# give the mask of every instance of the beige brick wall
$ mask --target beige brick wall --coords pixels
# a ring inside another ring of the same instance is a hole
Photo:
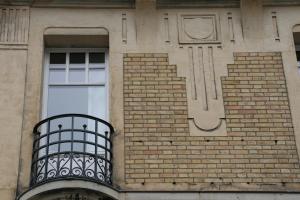
[[[168,64],[168,54],[124,54],[124,108],[125,130],[125,179],[127,184],[142,183],[189,183],[193,184],[202,183],[227,184],[227,183],[264,184],[278,183],[282,184],[300,182],[299,165],[286,86],[281,57],[281,53],[234,53],[235,63],[228,65],[228,77],[222,77],[223,96],[226,116],[227,130],[227,136],[213,137],[190,136],[187,118],[187,103],[185,78],[177,77],[176,66]]]

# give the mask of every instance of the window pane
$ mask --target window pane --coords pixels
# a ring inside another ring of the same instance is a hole
[[[105,61],[105,53],[101,52],[96,52],[94,53],[89,53],[89,63],[104,63]]]
[[[74,120],[74,125],[75,129],[84,129],[84,126],[87,131],[88,129],[88,119],[83,117],[76,117]]]
[[[84,83],[85,81],[85,69],[70,69],[69,72],[69,82],[74,83]]]
[[[66,74],[64,69],[50,69],[49,74],[49,83],[64,83],[65,81],[65,74]]]
[[[66,151],[71,151],[71,143],[61,143],[61,152]]]
[[[55,145],[50,145],[49,148],[49,154],[54,153],[56,153],[58,150],[58,144],[53,144]]]
[[[61,140],[71,140],[71,134],[72,136],[71,132],[62,132],[61,135]]]
[[[74,140],[84,140],[84,133],[82,132],[73,132],[74,136],[73,134]],[[76,122],[74,122],[74,127],[76,124]],[[82,127],[81,128],[82,130]]]
[[[47,112],[48,117],[56,115],[70,113],[74,113],[85,114],[93,116],[106,120],[107,99],[106,90],[105,86],[49,86],[48,97],[48,108],[47,106],[48,114]],[[84,118],[76,117],[74,123],[74,128],[82,129],[83,125],[87,125],[87,130],[94,131],[96,127],[94,120],[88,120]],[[58,124],[62,124],[62,129],[70,128],[71,123],[70,118],[67,118],[63,120],[60,119],[58,123],[55,120],[51,121],[51,130],[58,130]],[[61,133],[61,140],[70,140],[72,132],[65,132],[65,131]],[[82,132],[76,132],[76,131],[72,133],[75,140],[83,140],[84,136]],[[69,151],[72,145],[68,142],[66,142],[61,144],[61,151]],[[97,125],[97,131],[100,133],[104,133],[108,128],[102,124],[98,122]],[[79,142],[73,144],[74,151],[83,151],[83,145]],[[90,142],[95,142],[96,138],[94,134],[86,133],[86,140]],[[86,145],[86,152],[95,152],[95,145]],[[59,139],[57,134],[50,137],[50,141],[53,142]],[[98,137],[97,136],[98,141],[96,142],[99,144],[104,145],[104,140]],[[52,151],[57,151],[53,146]],[[100,149],[97,150],[101,153]]]
[[[85,53],[70,53],[70,64],[80,64],[85,63]]]
[[[89,69],[89,83],[105,83],[106,78],[105,74],[105,70],[103,69]]]
[[[83,143],[75,143],[77,142],[73,143],[73,150],[79,152],[83,152],[84,148],[84,147]]]
[[[107,99],[106,94],[106,88],[103,86],[49,86],[48,99],[48,117],[61,114],[72,113],[86,114],[100,118],[106,120],[106,103]],[[94,126],[94,123],[92,119],[87,121],[87,126],[90,127],[90,131]],[[65,123],[63,127],[65,128]]]
[[[297,61],[300,61],[300,51],[296,51]]]
[[[66,53],[50,53],[50,64],[65,64],[66,62]]]
[[[88,114],[88,89],[87,87],[77,86],[51,86],[49,87],[48,98],[48,117],[61,114],[71,113]]]
[[[107,103],[106,88],[103,86],[90,86],[88,90],[88,106],[89,104],[88,111],[89,115],[91,115],[105,120],[106,118],[106,101]]]

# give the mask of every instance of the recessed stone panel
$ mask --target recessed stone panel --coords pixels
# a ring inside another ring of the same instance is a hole
[[[218,18],[216,14],[179,14],[178,20],[179,34],[179,43],[184,44],[192,44],[213,43],[220,43],[218,20]]]
[[[29,14],[29,12],[28,8],[18,7],[0,7],[0,45],[5,44],[26,44],[28,39]]]

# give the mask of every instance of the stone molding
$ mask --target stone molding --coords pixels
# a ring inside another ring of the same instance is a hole
[[[86,181],[74,180],[63,180],[61,181],[56,181],[45,184],[43,184],[34,188],[28,190],[15,199],[20,200],[34,200],[42,194],[53,191],[61,190],[61,189],[66,190],[75,189],[73,190],[80,189],[93,191],[99,193],[99,195],[102,194],[113,199],[119,199],[119,197],[120,193],[116,190],[104,185],[102,185],[95,183]],[[37,198],[40,199],[44,199],[42,198]]]
[[[76,0],[72,1],[60,0],[51,0],[53,1],[45,0],[40,0],[36,1],[32,0],[8,0],[10,1],[4,0],[0,0],[0,5],[23,5],[35,7],[81,7],[102,8],[134,8],[135,6],[135,0],[114,0],[110,1],[100,0]]]

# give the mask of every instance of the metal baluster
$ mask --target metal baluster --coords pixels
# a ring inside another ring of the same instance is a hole
[[[85,170],[85,166],[86,162],[85,164],[86,149],[86,144],[87,140],[86,137],[86,133],[87,125],[85,124],[83,125],[84,133],[84,141],[83,145],[84,143],[83,156],[83,172],[82,172],[84,177],[85,175],[86,177]]]
[[[108,133],[108,131],[105,131],[105,161],[104,159],[105,171],[104,172],[105,182],[107,182],[106,178],[107,180],[107,173],[108,175],[107,170],[108,170],[107,167],[107,150],[108,152],[107,147]]]
[[[74,127],[74,116],[72,116],[71,119],[71,145],[70,160],[70,170],[69,174],[72,175],[73,161],[73,145],[74,141],[73,143],[74,137],[73,135],[74,131],[73,133]]]
[[[39,146],[39,142],[37,142],[41,139],[37,140],[38,136],[40,136],[40,133],[38,132],[34,132],[34,136],[33,149],[32,162],[36,162],[35,164],[31,166],[31,177],[32,175],[31,180],[31,184],[34,184],[36,181],[38,170],[38,160],[39,150],[37,150]]]
[[[34,151],[35,155],[34,154],[36,162],[35,165],[35,170],[36,170],[35,174],[35,178],[36,178],[37,178],[38,174],[37,175],[38,171],[38,166],[39,156],[40,150],[38,150],[39,146],[41,146],[40,141],[42,139],[38,138],[40,139],[36,139],[40,136],[41,136],[41,132],[38,132],[38,135],[35,135],[35,142],[36,140],[35,147],[35,153]],[[35,179],[35,183],[37,180]]]
[[[50,129],[50,124],[51,120],[49,120],[47,124],[47,132],[46,130],[47,138],[46,149],[45,164],[45,174],[44,179],[47,179],[48,173],[48,167],[49,151],[49,139],[50,135],[49,137]]]
[[[96,120],[95,121],[95,134],[94,132],[95,138],[95,171],[94,173],[95,179],[98,179],[97,175],[97,171],[98,157],[97,153],[98,137],[98,124]]]
[[[110,129],[109,137],[110,145],[110,150],[109,148],[110,152],[109,150],[110,155],[110,159],[108,160],[110,160],[109,169],[110,175],[109,180],[109,184],[112,184],[113,166],[113,144],[111,143],[112,139],[112,136],[113,130]]]
[[[60,167],[60,157],[61,143],[61,133],[62,125],[60,124],[58,125],[59,131],[58,135],[59,133],[58,144],[58,150],[57,154],[58,152],[57,157],[57,172],[56,176],[59,176],[59,173],[60,169],[59,171]]]

